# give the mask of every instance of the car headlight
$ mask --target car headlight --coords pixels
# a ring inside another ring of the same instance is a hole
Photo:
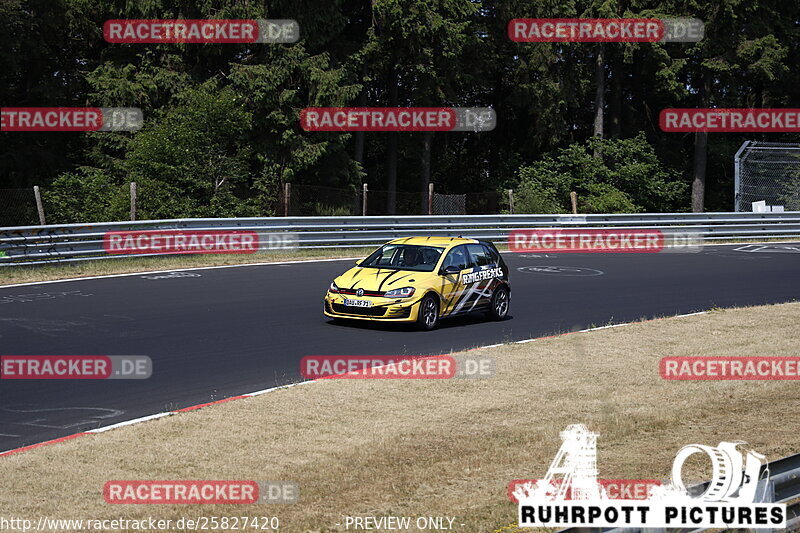
[[[334,293],[339,293],[339,289],[337,285],[333,282],[332,282],[329,288],[329,292]]]
[[[385,293],[384,296],[388,298],[393,298],[397,297],[402,298],[406,298],[410,297],[415,293],[415,289],[411,287],[402,288],[391,290]]]

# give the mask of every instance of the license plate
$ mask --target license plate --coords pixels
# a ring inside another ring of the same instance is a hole
[[[358,307],[362,307],[367,308],[372,306],[372,301],[362,300],[344,299],[344,306]]]

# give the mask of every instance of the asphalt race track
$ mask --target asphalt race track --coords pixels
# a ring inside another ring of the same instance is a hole
[[[153,376],[146,380],[74,380],[0,381],[0,451],[6,450],[142,416],[203,403],[299,380],[299,359],[306,355],[348,355],[434,354],[617,322],[725,307],[784,302],[800,299],[800,245],[711,246],[696,254],[562,254],[546,256],[503,254],[511,270],[512,298],[509,318],[502,322],[484,322],[481,315],[443,321],[436,331],[422,332],[395,325],[335,325],[322,315],[322,297],[332,278],[351,266],[351,260],[195,270],[194,276],[166,277],[140,275],[0,288],[0,352],[5,355],[147,355],[153,359]]]

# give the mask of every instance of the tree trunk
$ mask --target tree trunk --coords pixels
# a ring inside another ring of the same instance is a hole
[[[694,143],[693,172],[692,192],[691,194],[692,212],[699,213],[704,212],[704,203],[706,180],[707,154],[707,144],[708,132],[696,132]],[[701,108],[709,108],[710,77],[706,71],[701,69],[700,78],[700,92]]]
[[[605,103],[605,55],[604,46],[601,42],[598,46],[595,67],[596,94],[595,101],[594,135],[602,138],[604,129],[603,118]],[[600,157],[601,154],[599,149],[594,149],[594,157]]]
[[[397,154],[398,132],[389,132],[387,151],[387,176],[388,180],[387,187],[388,191],[387,198],[387,214],[396,215],[397,170]],[[398,103],[398,74],[395,60],[396,54],[392,55],[392,66],[389,75],[389,107],[397,107]]]
[[[624,64],[618,51],[614,52],[612,61],[610,98],[609,105],[609,134],[611,138],[619,138],[621,134],[622,108],[623,96],[622,79],[624,71]]]
[[[691,203],[692,201],[692,212],[701,213],[704,211],[704,201],[706,178],[707,146],[707,132],[695,132],[694,149],[693,176]]]
[[[421,155],[421,201],[422,199],[421,210],[422,213],[427,213],[428,198],[429,186],[431,174],[431,161],[432,143],[434,135],[433,131],[423,132],[423,143]]]
[[[354,137],[355,146],[354,149],[354,160],[361,164],[363,170],[364,165],[363,156],[364,158],[365,135],[365,131],[356,131]],[[367,107],[367,88],[364,83],[364,79],[366,75],[366,67],[362,65],[361,76],[362,89],[358,98],[358,107]]]

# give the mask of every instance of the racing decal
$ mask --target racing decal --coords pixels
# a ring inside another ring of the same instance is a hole
[[[472,311],[475,307],[491,298],[492,293],[496,284],[496,277],[491,277],[486,280],[486,283],[477,283],[472,285],[462,292],[462,296],[454,308],[451,314]]]
[[[462,283],[465,285],[475,283],[475,282],[490,279],[503,277],[504,274],[501,268],[497,267],[495,268],[490,268],[483,270],[470,272],[462,275]]]
[[[382,290],[384,284],[392,277],[397,274],[398,274],[402,272],[399,270],[395,270],[387,276],[381,281],[379,285],[378,290]]]

